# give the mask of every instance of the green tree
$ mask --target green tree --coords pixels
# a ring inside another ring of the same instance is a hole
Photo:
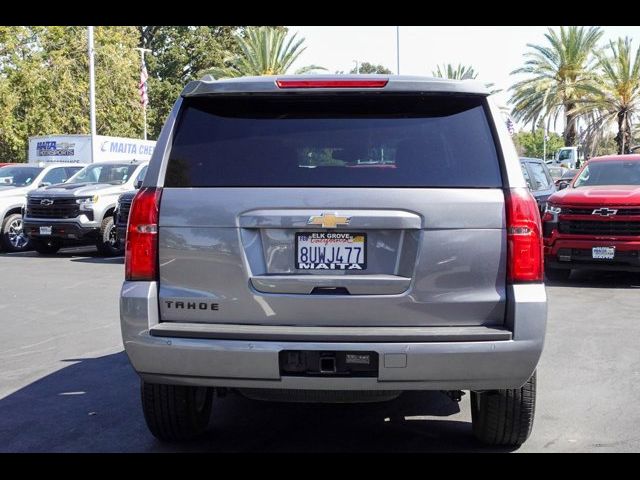
[[[368,62],[363,62],[358,65],[357,72],[355,67],[348,73],[352,74],[392,74],[393,72],[386,67],[382,65],[375,65]]]
[[[575,107],[578,101],[593,90],[595,57],[592,53],[603,33],[599,27],[592,27],[587,30],[583,27],[570,26],[566,29],[561,26],[559,33],[551,29],[545,35],[549,45],[526,44],[533,50],[525,53],[526,61],[524,66],[513,71],[512,74],[528,74],[530,77],[514,84],[511,88],[513,92],[510,102],[514,105],[512,112],[514,118],[525,123],[536,123],[539,118],[553,117],[555,122],[560,114],[563,113],[565,125],[564,135],[565,145],[574,146],[577,140]]]
[[[73,26],[0,27],[0,158],[21,161],[26,160],[28,136],[62,133],[69,134],[89,134],[89,83],[86,27]],[[96,126],[99,134],[137,137],[142,133],[142,114],[137,87],[140,72],[138,54],[134,47],[138,44],[135,27],[97,27],[95,31],[96,113]]]
[[[519,154],[523,156],[535,158],[543,158],[544,150],[544,128],[540,124],[533,132],[529,131],[521,131],[512,136]],[[546,153],[549,158],[555,151],[564,146],[563,137],[554,132],[547,132]]]
[[[594,91],[579,102],[574,110],[575,114],[580,115],[589,114],[587,132],[603,132],[617,127],[616,141],[618,154],[629,153],[633,143],[632,138],[633,122],[640,112],[640,48],[632,52],[631,41],[628,37],[623,39],[619,38],[616,42],[610,41],[610,53],[602,52],[596,53],[599,63],[599,74],[594,82]]]
[[[286,74],[294,63],[307,47],[303,47],[304,38],[297,39],[295,34],[287,39],[287,32],[281,29],[270,27],[247,27],[243,37],[236,36],[240,53],[225,57],[225,66],[210,68],[202,73],[212,75],[216,78]],[[295,73],[300,74],[327,69],[314,65],[310,65],[298,69]]]
[[[149,103],[147,113],[150,138],[157,138],[164,123],[173,105],[184,87],[189,81],[199,78],[201,71],[207,68],[224,66],[224,59],[230,55],[239,52],[236,35],[241,35],[245,27],[241,26],[138,26],[139,46],[153,50],[144,57],[149,75],[148,86]]]
[[[611,135],[605,135],[599,139],[599,141],[594,145],[593,152],[591,156],[611,155],[616,153],[617,145],[616,139],[614,135],[610,134]]]

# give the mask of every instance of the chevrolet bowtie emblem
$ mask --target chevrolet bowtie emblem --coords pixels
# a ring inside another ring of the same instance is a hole
[[[616,209],[610,209],[606,207],[603,207],[598,209],[594,209],[592,212],[593,215],[598,215],[607,217],[608,216],[616,215],[618,210]]]
[[[335,228],[339,225],[348,225],[352,217],[347,217],[337,216],[337,214],[323,213],[319,216],[311,216],[306,224],[311,225],[318,225],[324,228]]]

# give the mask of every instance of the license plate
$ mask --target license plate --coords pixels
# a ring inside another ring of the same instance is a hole
[[[52,233],[52,227],[50,226],[41,226],[40,228],[39,226],[39,231],[40,235],[51,235]]]
[[[296,252],[295,265],[296,269],[307,270],[366,270],[366,234],[362,233],[342,232],[300,232],[295,235]]]
[[[592,259],[613,259],[615,254],[615,247],[592,247]]]

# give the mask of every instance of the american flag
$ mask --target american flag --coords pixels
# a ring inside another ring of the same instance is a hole
[[[148,73],[143,59],[142,63],[142,67],[140,77],[139,90],[140,96],[140,100],[143,107],[146,107],[149,103],[147,91],[147,87]]]
[[[506,124],[510,135],[513,136],[515,132],[515,126],[511,118],[512,117],[508,117],[506,121]]]

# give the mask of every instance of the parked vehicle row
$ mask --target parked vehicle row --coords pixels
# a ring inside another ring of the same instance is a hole
[[[26,164],[0,167],[0,216],[1,221],[0,249],[11,252],[17,252],[32,248],[43,254],[53,254],[65,245],[76,245],[95,244],[100,254],[106,256],[122,255],[123,243],[118,239],[115,221],[115,211],[119,195],[139,187],[146,171],[148,162],[115,162],[111,161],[86,165],[53,165],[41,166]]]
[[[142,182],[147,168],[147,162],[129,162],[105,162],[92,164],[80,171],[65,183],[54,185],[29,192],[23,220],[25,232],[32,242],[34,249],[40,253],[51,254],[56,252],[65,245],[95,244],[100,254],[104,256],[122,255],[123,247],[117,236],[115,221],[115,211],[119,195],[133,189]]]

